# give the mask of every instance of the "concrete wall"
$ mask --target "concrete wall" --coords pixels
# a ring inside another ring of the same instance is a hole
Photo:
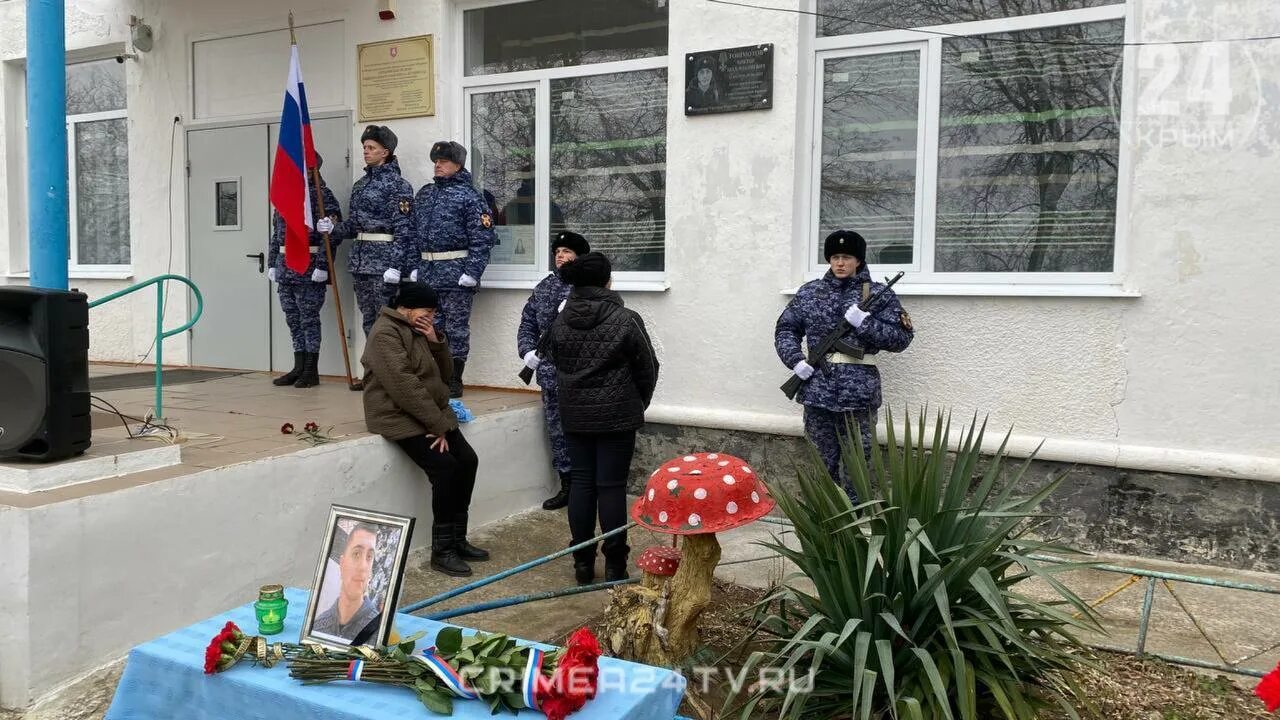
[[[0,594],[0,707],[19,707],[73,679],[125,654],[132,646],[255,598],[259,586],[273,582],[309,588],[318,560],[330,503],[416,516],[414,547],[430,543],[430,488],[423,473],[396,447],[376,436],[346,442],[323,445],[289,455],[216,469],[101,495],[26,509],[0,507],[0,568],[5,579]],[[479,418],[463,429],[482,461],[470,517],[474,527],[541,503],[550,490],[546,472],[528,473],[527,468],[547,468],[550,462],[539,409],[527,409]],[[499,447],[528,461],[520,464],[501,462]]]
[[[990,413],[994,424],[1014,427],[1022,448],[1046,439],[1056,459],[1280,481],[1280,453],[1272,440],[1280,409],[1271,399],[1280,394],[1280,319],[1268,310],[1267,269],[1280,261],[1280,245],[1273,241],[1280,205],[1264,201],[1280,188],[1280,169],[1273,160],[1279,141],[1280,44],[1237,43],[1222,46],[1225,76],[1203,61],[1206,45],[1132,49],[1128,57],[1122,184],[1128,196],[1119,218],[1124,286],[1138,297],[1029,297],[1013,286],[976,297],[938,289],[903,291],[919,335],[909,352],[882,363],[887,403]],[[663,364],[652,420],[724,428],[767,427],[789,434],[799,429],[798,410],[775,389],[787,376],[771,349],[772,323],[803,275],[805,198],[797,196],[806,139],[811,33],[801,15],[705,3],[672,2],[668,131],[666,292],[624,295],[649,323]],[[193,38],[280,27],[284,9],[241,0],[221,3],[85,0],[69,7],[70,47],[86,49],[124,41],[128,13],[144,15],[156,28],[157,48],[130,66],[135,199],[135,276],[162,272],[169,227],[150,208],[163,206],[167,148],[162,146],[173,115],[188,113],[185,52]],[[343,83],[348,108],[355,103],[354,44],[431,32],[438,41],[437,117],[391,122],[401,136],[403,167],[415,187],[425,181],[428,140],[461,132],[460,96],[450,62],[458,40],[445,24],[449,6],[439,1],[400,4],[398,20],[381,24],[368,6],[331,0],[298,0],[298,22],[343,19],[349,60]],[[760,42],[776,44],[773,110],[686,118],[679,107],[684,52]],[[1265,0],[1130,0],[1128,26],[1131,41],[1243,36],[1280,21],[1280,10]],[[515,387],[514,327],[528,291],[485,289],[477,298],[469,382]],[[134,359],[147,349],[150,305],[142,298],[132,309],[104,310],[94,316],[95,357]],[[22,3],[0,3],[0,58],[22,56]],[[174,187],[174,268],[185,269],[183,188]],[[0,262],[18,257],[13,221],[0,228]],[[2,134],[11,153],[16,129],[9,119]],[[96,294],[118,283],[78,283]],[[1179,71],[1167,86],[1162,76],[1171,65]],[[179,362],[186,348],[173,347],[167,355]],[[803,0],[771,4],[800,9]]]

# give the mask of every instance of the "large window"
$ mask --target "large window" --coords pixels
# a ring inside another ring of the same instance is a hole
[[[585,235],[594,249],[609,254],[620,281],[657,281],[664,268],[667,87],[667,5],[649,0],[612,0],[607,3],[583,3],[578,0],[537,0],[467,10],[462,12],[466,142],[472,154],[471,166],[476,182],[494,209],[499,239],[486,279],[492,282],[538,280],[551,266],[550,237],[565,227]]]
[[[70,216],[68,257],[71,266],[83,269],[130,264],[127,115],[124,65],[113,59],[73,64],[66,67],[66,98]]]
[[[838,228],[858,229],[867,239],[869,264],[909,271],[917,282],[1113,283],[1116,271],[1116,224],[1120,129],[1120,88],[1124,31],[1124,5],[1104,5],[1103,0],[928,0],[889,3],[882,0],[820,0],[815,80],[821,105],[815,116],[814,198],[811,273],[823,270],[819,238]],[[915,25],[916,32],[892,29],[905,24]]]

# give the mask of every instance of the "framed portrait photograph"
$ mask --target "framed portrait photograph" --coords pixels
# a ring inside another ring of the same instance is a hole
[[[410,544],[414,518],[343,506],[332,505],[330,511],[299,641],[339,649],[362,645],[381,646],[386,644],[391,630]]]

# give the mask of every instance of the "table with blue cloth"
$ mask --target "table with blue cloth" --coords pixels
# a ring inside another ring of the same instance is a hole
[[[340,682],[307,686],[289,676],[287,665],[283,662],[270,669],[252,665],[247,658],[226,671],[212,675],[203,674],[204,650],[229,619],[248,634],[257,634],[257,621],[250,603],[133,648],[105,720],[289,720],[298,719],[367,720],[391,718],[435,718],[410,689],[367,683]],[[599,663],[601,678],[597,696],[571,717],[575,720],[672,720],[683,695],[686,679],[668,670],[601,656]],[[289,609],[283,633],[267,637],[270,642],[297,642],[309,596],[305,590],[286,589]],[[417,643],[420,649],[434,645],[436,634],[448,624],[401,613],[396,616],[395,628],[402,638],[424,631]],[[485,702],[454,699],[452,718],[491,718],[489,707]],[[521,710],[518,717],[534,720],[544,717],[539,711]],[[546,649],[550,646],[519,641]]]

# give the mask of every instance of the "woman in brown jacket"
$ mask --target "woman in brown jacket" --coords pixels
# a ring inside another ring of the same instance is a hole
[[[365,368],[363,397],[367,429],[397,443],[426,473],[431,484],[433,514],[431,568],[454,577],[473,574],[467,562],[489,560],[489,553],[466,541],[469,508],[479,460],[459,430],[457,419],[450,405],[447,379],[452,377],[452,362],[446,337],[433,327],[438,301],[437,293],[422,283],[404,284],[388,307],[383,308],[371,328],[361,361]]]

